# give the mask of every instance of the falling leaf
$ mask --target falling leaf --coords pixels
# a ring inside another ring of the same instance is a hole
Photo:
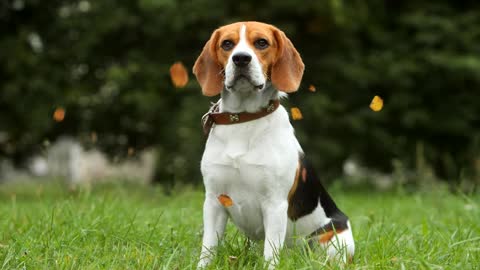
[[[170,68],[170,75],[172,82],[176,88],[183,88],[188,82],[189,78],[187,70],[184,65],[180,62],[175,62]]]
[[[301,113],[300,109],[296,107],[292,107],[291,110],[292,119],[295,120],[299,120],[303,119],[302,113]]]
[[[374,111],[377,112],[381,110],[383,106],[383,99],[376,95],[372,100],[370,104],[370,108]]]
[[[309,84],[308,90],[311,92],[315,92],[316,91],[316,87],[315,86],[311,84],[310,86]]]
[[[57,107],[59,108],[56,108],[53,115],[53,119],[57,122],[60,122],[64,120],[66,111],[65,110],[65,109],[61,107]]]
[[[218,201],[225,207],[229,207],[233,205],[233,203],[232,199],[228,196],[224,194],[220,194],[222,195],[218,196]]]

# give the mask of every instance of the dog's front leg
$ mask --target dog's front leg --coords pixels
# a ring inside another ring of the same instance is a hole
[[[213,250],[218,244],[219,239],[223,236],[227,220],[227,215],[226,211],[220,204],[214,196],[210,194],[207,194],[205,200],[203,210],[203,214],[204,230],[202,244],[202,250],[200,255],[200,259],[198,264],[198,268],[202,268],[209,264],[211,260]]]
[[[265,261],[270,262],[269,269],[273,269],[278,262],[278,256],[280,251],[283,246],[285,240],[287,227],[287,216],[288,202],[282,200],[278,201],[270,201],[263,205],[263,219],[265,231],[264,256]]]

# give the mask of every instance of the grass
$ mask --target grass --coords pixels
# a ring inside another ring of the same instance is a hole
[[[159,187],[149,187],[115,184],[95,186],[91,189],[71,191],[56,182],[44,183],[0,184],[0,269],[195,269],[201,245],[202,209],[203,192],[199,189],[184,187],[175,190],[171,196],[164,195]],[[480,196],[453,195],[445,191],[412,194],[392,193],[345,192],[335,187],[331,192],[339,205],[351,217],[356,241],[355,262],[343,268],[350,269],[474,269],[480,267]],[[248,241],[229,223],[227,235],[209,269],[263,269],[261,244]],[[279,269],[342,269],[340,265],[326,262],[325,257],[319,250],[311,250],[305,247],[296,247],[282,250]]]

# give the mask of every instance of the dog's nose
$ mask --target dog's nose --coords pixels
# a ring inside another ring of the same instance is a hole
[[[231,57],[235,65],[239,67],[243,67],[247,66],[250,62],[252,58],[251,55],[244,53],[237,53]]]

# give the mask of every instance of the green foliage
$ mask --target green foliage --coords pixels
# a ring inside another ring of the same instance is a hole
[[[290,103],[302,109],[305,119],[294,124],[306,152],[328,177],[338,175],[343,161],[351,155],[369,166],[387,171],[392,169],[392,160],[399,160],[409,168],[416,168],[416,145],[423,144],[425,159],[438,175],[449,180],[458,180],[462,177],[480,179],[479,155],[480,149],[480,99],[477,93],[480,85],[480,5],[474,1],[438,1],[434,3],[409,1],[343,1],[339,0],[300,2],[291,0],[273,1],[182,1],[162,0],[122,1],[102,0],[60,1],[8,0],[0,3],[0,76],[2,81],[0,92],[0,155],[22,160],[25,155],[43,147],[42,142],[66,134],[75,135],[88,144],[91,132],[98,134],[98,145],[111,154],[124,155],[129,147],[142,148],[156,145],[159,155],[157,179],[193,182],[200,181],[198,166],[204,141],[199,123],[200,116],[208,109],[210,99],[201,96],[198,85],[193,78],[184,89],[174,89],[168,76],[168,68],[176,61],[182,61],[190,68],[213,29],[221,25],[240,20],[258,20],[275,24],[286,32],[302,55],[307,68],[301,90],[290,97]],[[379,95],[385,99],[385,108],[376,114],[367,107],[374,95]],[[56,124],[50,117],[57,106],[66,107],[66,120]],[[305,90],[311,83],[317,87],[317,93],[310,93]]]
[[[162,195],[159,188],[125,185],[121,183],[68,192],[61,186],[54,184],[3,185],[0,188],[0,269],[195,269],[201,246],[203,192],[183,187],[174,191],[172,196]],[[345,268],[340,264],[329,264],[321,250],[304,248],[300,246],[282,250],[279,269],[428,269],[435,268],[458,269],[475,269],[480,263],[480,253],[478,249],[480,241],[480,197],[463,197],[440,191],[431,193],[410,195],[400,194],[374,194],[342,192],[336,189],[333,194],[338,204],[350,216],[356,243],[355,262]],[[210,269],[263,269],[262,243],[250,242],[233,226],[228,224],[226,237],[221,245]]]

